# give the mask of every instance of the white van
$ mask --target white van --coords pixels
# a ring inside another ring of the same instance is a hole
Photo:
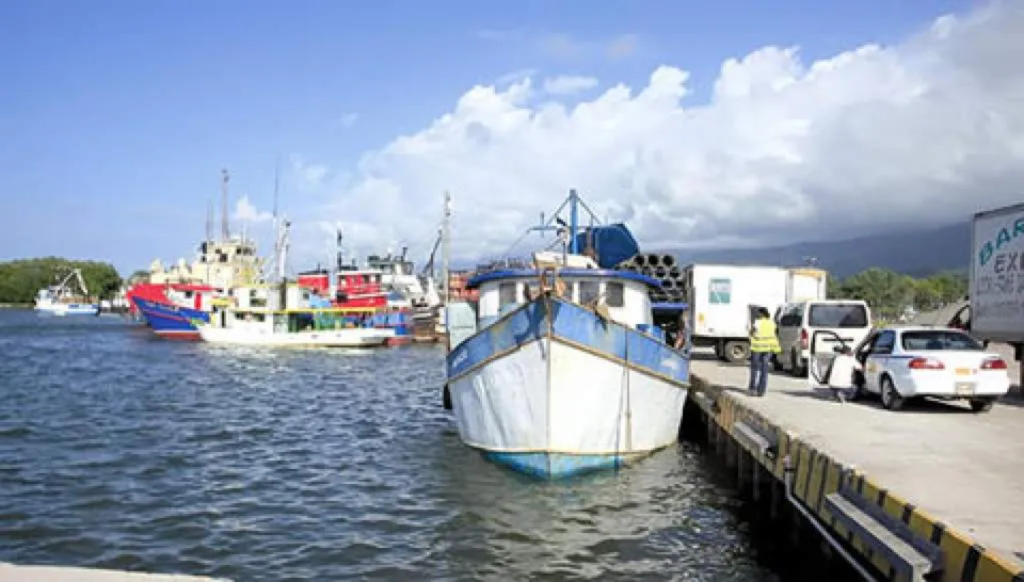
[[[783,306],[776,315],[777,330],[781,351],[775,358],[775,370],[785,370],[798,376],[806,376],[810,349],[809,343],[816,331],[827,331],[835,333],[852,349],[868,336],[872,328],[871,312],[866,302],[859,300],[815,300],[790,303]],[[820,333],[818,342],[836,343],[835,337]]]

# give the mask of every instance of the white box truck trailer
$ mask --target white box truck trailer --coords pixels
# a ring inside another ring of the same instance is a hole
[[[792,300],[824,298],[827,283],[824,271],[816,269],[788,269],[780,267],[693,264],[683,269],[689,313],[688,322],[692,345],[696,347],[713,347],[718,358],[736,364],[747,359],[750,351],[749,334],[752,307],[765,307],[773,316],[781,306]]]
[[[1020,362],[1024,357],[1024,203],[975,214],[972,221],[972,254],[969,277],[970,333],[982,341],[1006,343],[1014,347],[1016,361]],[[1024,384],[1024,366],[1020,366],[1021,370],[1018,382]]]

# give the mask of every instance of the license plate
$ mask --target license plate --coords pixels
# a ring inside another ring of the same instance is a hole
[[[966,396],[973,395],[975,390],[975,386],[973,383],[957,382],[955,388],[957,396]]]
[[[973,370],[970,368],[956,368],[955,372],[957,376],[969,376],[973,374]]]

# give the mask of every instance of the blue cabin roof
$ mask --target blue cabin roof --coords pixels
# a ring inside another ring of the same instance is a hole
[[[660,288],[662,284],[658,280],[642,274],[632,272],[607,269],[566,268],[558,271],[559,277],[617,279],[640,282],[655,288]],[[536,269],[504,269],[480,274],[473,277],[467,282],[467,288],[475,288],[486,282],[498,280],[513,279],[537,278],[541,272]]]

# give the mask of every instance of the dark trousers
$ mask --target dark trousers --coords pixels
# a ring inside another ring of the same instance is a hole
[[[752,352],[750,359],[750,370],[749,391],[753,394],[762,395],[766,394],[768,373],[768,366],[771,355],[769,352]]]

